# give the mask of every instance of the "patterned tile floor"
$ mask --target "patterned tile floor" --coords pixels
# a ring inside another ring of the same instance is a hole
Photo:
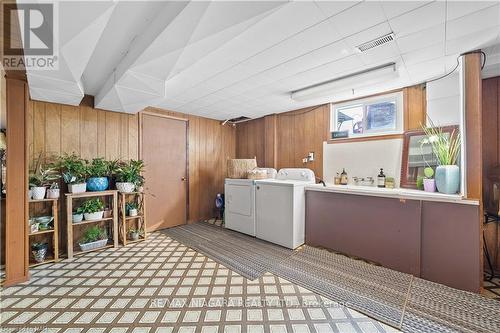
[[[36,268],[31,271],[33,277],[27,284],[1,289],[1,332],[128,332],[145,333],[152,332],[207,333],[279,333],[336,332],[349,333],[396,332],[398,331],[364,315],[328,300],[271,274],[267,274],[255,281],[250,281],[160,233],[153,233],[147,241],[123,248],[113,249],[90,253],[75,258]]]
[[[500,278],[498,277],[492,278],[494,279],[484,281],[484,286],[483,295],[489,298],[492,298],[500,301]]]

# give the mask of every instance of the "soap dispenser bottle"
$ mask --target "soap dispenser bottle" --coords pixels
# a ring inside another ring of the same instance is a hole
[[[383,167],[382,169],[381,167],[380,172],[377,178],[377,187],[381,188],[385,188],[385,183],[386,177],[383,171]]]
[[[345,168],[343,168],[343,170],[341,174],[340,180],[340,184],[343,185],[347,185],[348,183],[348,176],[346,170],[345,172]]]

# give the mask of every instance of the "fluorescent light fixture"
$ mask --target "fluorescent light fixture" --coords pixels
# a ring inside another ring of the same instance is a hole
[[[291,92],[291,98],[296,101],[305,101],[310,99],[328,96],[333,96],[340,91],[353,90],[353,89],[381,82],[385,80],[397,77],[398,73],[396,69],[396,64],[394,62],[361,71],[337,78],[316,84]]]

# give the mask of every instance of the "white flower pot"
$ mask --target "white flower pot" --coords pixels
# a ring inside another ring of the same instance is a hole
[[[52,199],[56,199],[60,197],[60,189],[48,189],[47,192],[47,198]]]
[[[102,219],[103,217],[104,211],[98,211],[100,212],[88,213],[84,213],[84,219],[87,220],[95,220]]]
[[[120,192],[125,193],[129,193],[134,192],[135,188],[135,186],[133,183],[125,182],[117,182],[116,185],[117,190]]]
[[[83,251],[87,251],[97,249],[106,246],[108,239],[102,239],[104,240],[99,240],[94,242],[86,243],[85,244],[79,243],[80,249]]]
[[[32,196],[34,200],[40,200],[45,198],[46,191],[46,187],[33,187],[31,188],[32,194]]]
[[[78,193],[82,193],[86,192],[86,188],[87,184],[85,183],[76,183],[74,184],[68,184],[68,190],[69,192],[74,194]]]
[[[138,215],[138,213],[137,209],[130,209],[129,212],[129,216],[133,217]]]
[[[32,189],[28,190],[28,200],[31,200],[32,198],[32,190],[30,190]]]
[[[82,221],[83,219],[83,214],[73,214],[72,217],[72,222],[74,223],[78,223]]]
[[[130,234],[130,238],[135,241],[136,240],[140,239],[139,238],[139,233],[137,232],[131,232]]]

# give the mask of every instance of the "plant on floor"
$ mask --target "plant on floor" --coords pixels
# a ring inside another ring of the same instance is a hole
[[[107,177],[109,174],[109,162],[102,158],[94,158],[87,166],[87,173],[88,177],[87,182],[87,189],[90,191],[103,191],[107,189],[109,185],[109,182]]]
[[[455,194],[459,190],[460,178],[460,168],[456,165],[460,154],[461,144],[461,139],[460,134],[455,128],[450,133],[446,131],[441,127],[436,126],[430,118],[428,120],[429,127],[423,127],[426,139],[422,140],[422,144],[429,144],[431,147],[433,152],[437,159],[439,165],[436,169],[435,183],[438,190],[443,193],[450,194]]]
[[[48,243],[33,243],[31,246],[32,253],[34,258],[37,263],[40,263],[44,261],[47,253],[48,247]]]
[[[84,159],[82,159],[73,153],[74,154],[65,154],[62,156],[60,156],[56,164],[61,171],[64,182],[68,185],[69,192],[74,193],[78,193],[85,192],[86,190],[87,163]]]
[[[84,202],[79,208],[84,215],[85,220],[91,220],[102,219],[104,211],[105,206],[101,199],[97,198],[93,198],[95,199],[90,199]]]
[[[116,186],[119,191],[127,193],[133,192],[137,188],[143,186],[144,182],[144,178],[142,174],[144,167],[144,162],[141,160],[131,160],[127,162],[122,162],[116,172]]]
[[[107,240],[108,236],[106,230],[97,226],[94,226],[87,228],[84,233],[82,238],[81,238],[79,243],[82,244],[92,243],[98,241],[103,240]]]

